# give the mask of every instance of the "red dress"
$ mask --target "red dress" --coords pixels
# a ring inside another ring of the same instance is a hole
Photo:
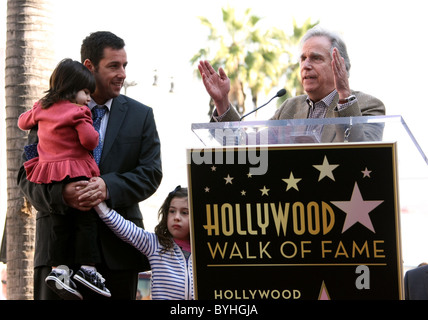
[[[18,122],[19,129],[28,130],[38,124],[38,134],[39,142],[37,148],[39,156],[25,162],[24,165],[27,175],[27,179],[35,183],[49,183],[57,181],[61,181],[67,178],[99,176],[100,172],[91,152],[98,144],[99,140],[99,135],[92,125],[91,110],[86,106],[79,105],[66,101],[62,101],[52,105],[46,109],[42,109],[40,103],[36,102],[32,109],[20,115]]]

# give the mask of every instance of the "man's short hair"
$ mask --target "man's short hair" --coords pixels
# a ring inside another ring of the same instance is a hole
[[[111,48],[117,50],[123,49],[125,45],[125,41],[111,32],[107,31],[98,31],[91,34],[83,40],[81,47],[81,61],[83,64],[86,59],[89,59],[96,68],[103,57],[105,48]]]

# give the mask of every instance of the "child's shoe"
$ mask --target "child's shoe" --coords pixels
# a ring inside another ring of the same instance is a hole
[[[82,300],[83,298],[77,289],[76,285],[71,278],[72,274],[72,270],[65,268],[58,267],[54,268],[46,278],[45,281],[48,287],[61,297],[62,299],[67,300]]]
[[[96,271],[81,267],[76,273],[73,278],[90,289],[102,295],[107,297],[111,297],[111,295],[110,291],[106,288],[104,283],[105,279],[97,272]]]

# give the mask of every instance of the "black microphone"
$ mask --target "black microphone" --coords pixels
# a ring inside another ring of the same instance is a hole
[[[272,100],[278,97],[280,97],[286,94],[286,89],[282,89],[278,91],[275,96],[271,98],[268,102],[257,108],[248,113],[241,117],[239,121],[242,121],[242,119],[253,113],[263,107],[270,103]]]

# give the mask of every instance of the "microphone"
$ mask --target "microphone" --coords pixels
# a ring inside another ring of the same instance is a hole
[[[271,98],[268,102],[257,108],[246,114],[241,117],[239,121],[242,121],[242,119],[253,113],[258,110],[270,103],[272,100],[278,97],[280,97],[286,94],[286,89],[282,89],[278,91],[275,96]]]

